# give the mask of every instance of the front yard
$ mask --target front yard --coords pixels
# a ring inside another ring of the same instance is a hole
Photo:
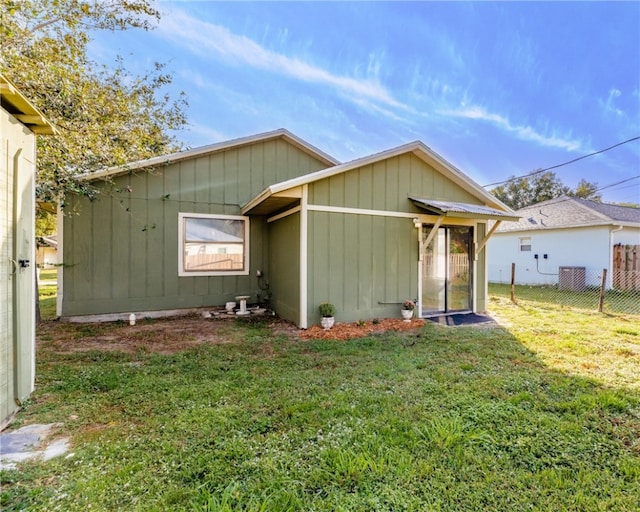
[[[522,300],[517,307],[500,298],[492,299],[492,310],[503,326],[448,328],[430,324],[413,331],[369,335],[346,341],[300,339],[295,329],[269,318],[255,323],[204,320],[196,317],[171,321],[143,321],[138,324],[73,325],[50,322],[39,327],[37,390],[19,418],[19,424],[61,422],[57,434],[71,436],[73,455],[45,462],[25,463],[16,471],[2,472],[1,510],[208,510],[223,511],[346,510],[350,511],[417,510],[640,510],[640,317],[608,316]]]

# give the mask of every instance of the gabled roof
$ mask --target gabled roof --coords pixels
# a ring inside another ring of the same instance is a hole
[[[232,233],[219,229],[211,225],[210,219],[199,219],[195,217],[190,219],[190,222],[186,222],[185,233],[185,239],[189,242],[201,242],[232,243],[240,243],[243,241],[242,237],[237,236]]]
[[[57,235],[54,235],[56,234],[48,236],[36,237],[36,243],[38,247],[50,247],[57,248],[58,243],[57,242]]]
[[[56,134],[56,129],[44,116],[17,88],[9,79],[0,74],[0,106],[3,108],[34,133],[39,134]]]
[[[231,140],[151,158],[129,163],[124,165],[89,173],[83,176],[84,180],[92,181],[128,173],[134,170],[166,165],[185,160],[237,148],[246,145],[278,139],[283,139],[298,148],[328,165],[334,165],[340,162],[336,159],[293,134],[284,128],[272,131]]]
[[[613,226],[640,227],[640,208],[621,206],[565,196],[536,204],[516,211],[522,218],[517,222],[501,224],[496,233],[508,232],[572,228],[577,227],[604,226]]]
[[[269,186],[245,205],[242,209],[243,214],[267,214],[272,213],[282,206],[282,198],[277,195],[292,189],[355,169],[405,154],[412,153],[433,167],[463,189],[476,197],[486,205],[513,214],[512,210],[461,171],[420,141],[416,141],[395,148],[311,173]]]

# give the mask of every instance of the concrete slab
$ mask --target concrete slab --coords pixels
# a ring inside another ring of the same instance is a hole
[[[63,425],[58,423],[51,424],[40,424],[28,425],[17,430],[13,431],[0,433],[0,469],[4,470],[15,469],[18,462],[36,458],[41,458],[46,461],[58,456],[62,455],[68,451],[69,447],[69,438],[58,439],[47,445],[46,440],[50,435],[52,430]]]

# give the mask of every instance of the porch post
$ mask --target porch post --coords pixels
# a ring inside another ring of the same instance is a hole
[[[308,185],[302,186],[302,194],[300,202],[300,246],[299,251],[300,265],[299,288],[300,292],[299,305],[300,310],[299,315],[299,327],[305,329],[308,327],[307,311],[308,304],[308,300],[307,296],[308,292],[308,222]]]

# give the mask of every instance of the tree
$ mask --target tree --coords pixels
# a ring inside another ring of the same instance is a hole
[[[575,190],[563,184],[561,180],[551,171],[542,172],[538,171],[533,171],[528,175],[520,178],[512,177],[504,184],[493,189],[491,193],[505,204],[516,210],[564,195],[600,201],[601,197],[597,192],[597,183],[591,183],[582,179]]]
[[[86,181],[78,179],[81,175],[109,167],[170,152],[180,148],[173,133],[186,125],[184,94],[175,100],[161,92],[171,81],[171,76],[165,72],[162,64],[156,63],[152,69],[138,76],[129,73],[120,57],[112,67],[101,66],[87,58],[87,48],[91,30],[150,29],[159,15],[148,0],[113,0],[102,2],[82,0],[0,0],[0,70],[14,82],[60,131],[58,136],[38,138],[37,192],[40,201],[54,201],[70,191],[93,197],[94,191]]]
[[[59,135],[38,138],[37,195],[41,203],[60,201],[69,192],[95,197],[95,189],[79,178],[84,174],[177,150],[179,145],[171,133],[184,127],[186,123],[184,94],[175,101],[161,91],[171,80],[171,76],[163,71],[163,65],[156,63],[152,69],[138,76],[128,73],[122,59],[118,59],[111,68],[100,66],[88,59],[87,50],[91,30],[150,29],[159,15],[148,0],[0,0],[0,71],[12,80],[58,129]],[[38,216],[40,228],[52,220],[46,209],[39,209]],[[40,317],[38,296],[36,292],[36,318]]]
[[[601,193],[598,193],[598,188],[597,183],[591,183],[582,178],[574,190],[569,192],[568,195],[574,197],[596,201],[600,202],[602,199]]]

